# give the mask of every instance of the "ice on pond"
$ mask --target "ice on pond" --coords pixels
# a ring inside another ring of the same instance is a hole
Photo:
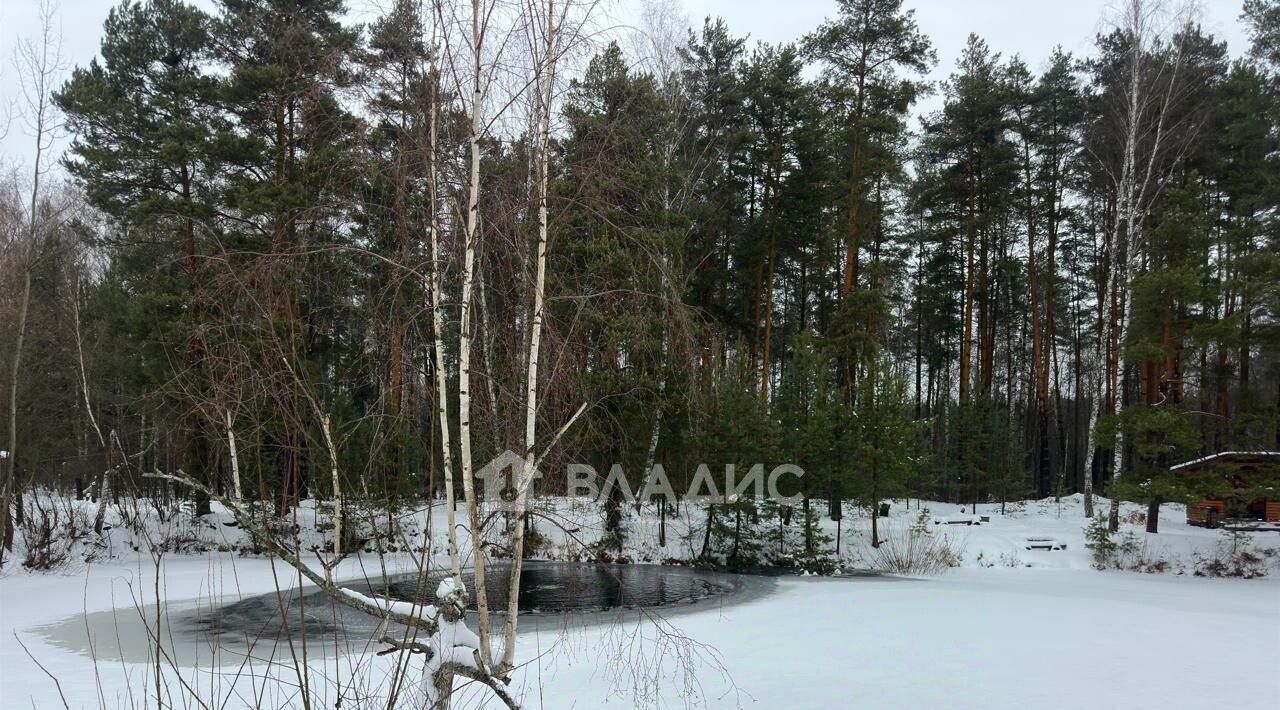
[[[312,653],[326,654],[373,648],[380,636],[399,628],[330,601],[324,592],[309,586],[303,590],[290,589],[216,603],[206,600],[94,612],[33,629],[55,644],[100,659],[147,662],[154,657],[157,637],[173,663],[186,666],[214,663],[233,663],[246,656],[265,657],[279,653],[278,646],[306,639]],[[689,567],[527,561],[521,575],[520,613],[571,619],[587,624],[611,609],[690,607],[713,598],[729,604],[772,587],[769,580]],[[342,581],[341,586],[363,594],[407,602],[431,603],[448,578],[447,570],[425,574],[397,574],[384,578]],[[487,567],[486,586],[491,610],[506,609],[510,566],[498,562]],[[463,581],[474,609],[474,573],[463,569]]]

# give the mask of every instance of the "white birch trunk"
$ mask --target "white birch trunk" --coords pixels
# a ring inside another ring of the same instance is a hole
[[[104,527],[106,509],[111,493],[112,477],[113,469],[109,467],[103,474],[103,483],[99,492],[99,497],[94,520],[94,532],[100,535]]]
[[[1112,229],[1112,243],[1107,255],[1109,262],[1108,279],[1104,285],[1101,301],[1098,340],[1095,351],[1098,362],[1094,403],[1091,407],[1090,427],[1088,441],[1085,513],[1091,518],[1093,512],[1092,497],[1092,473],[1095,463],[1097,448],[1096,426],[1103,412],[1101,405],[1104,378],[1108,375],[1103,346],[1104,338],[1110,339],[1111,312],[1115,306],[1113,299],[1120,289],[1128,289],[1127,265],[1133,213],[1133,188],[1138,124],[1140,111],[1141,63],[1145,45],[1142,35],[1142,0],[1130,0],[1125,11],[1125,21],[1134,36],[1131,51],[1125,113],[1123,122],[1124,136],[1121,171],[1117,183],[1117,203]],[[1113,397],[1119,402],[1119,392],[1113,391]],[[1113,472],[1113,477],[1120,475],[1118,467]],[[1116,451],[1121,451],[1117,441],[1114,446]],[[1106,414],[1114,414],[1109,406]],[[1112,507],[1117,504],[1113,495]]]
[[[486,285],[483,272],[477,276],[476,288],[479,300],[481,337],[481,348],[484,359],[484,380],[489,403],[489,411],[493,421],[499,421],[498,397],[494,375],[493,337],[488,315],[488,304],[486,294]],[[491,428],[494,441],[494,450],[500,450],[504,448],[501,444],[501,433],[496,426]],[[480,239],[483,239],[483,225],[481,225],[481,232]]]
[[[232,475],[235,500],[238,504],[243,501],[243,494],[242,485],[238,461],[238,456],[237,445],[234,433],[232,416],[230,410],[225,410],[225,421],[230,457],[230,463]]]
[[[86,415],[107,459],[103,464],[109,464],[110,453],[108,442],[102,433],[92,409],[87,379],[87,374],[84,361],[78,302],[80,290],[78,281],[73,306],[73,323],[81,388]],[[99,496],[94,525],[94,533],[101,534],[105,518],[106,502],[109,495],[111,469],[109,465],[102,475],[102,485],[97,493]],[[116,435],[113,430],[112,437]]]
[[[1094,516],[1093,486],[1093,467],[1095,458],[1096,436],[1095,425],[1101,410],[1102,386],[1102,370],[1104,366],[1097,350],[1095,350],[1096,373],[1093,378],[1093,394],[1088,422],[1089,426],[1087,441],[1087,455],[1085,467],[1083,472],[1084,516],[1090,519]]]
[[[447,537],[451,572],[455,579],[460,579],[460,558],[457,545],[456,499],[453,484],[453,466],[448,405],[448,388],[443,339],[444,322],[440,271],[444,266],[439,244],[437,144],[438,146],[438,78],[433,82],[429,122],[429,185],[431,208],[429,225],[430,259],[428,288],[432,298],[433,350],[435,360],[436,404],[442,451],[442,474],[446,499]]]
[[[1117,206],[1113,229],[1111,281],[1104,295],[1102,315],[1107,321],[1106,337],[1111,338],[1109,312],[1114,309],[1117,334],[1111,344],[1117,364],[1113,386],[1114,409],[1106,414],[1119,415],[1123,410],[1122,350],[1127,340],[1130,325],[1129,306],[1132,300],[1131,285],[1137,271],[1144,215],[1159,193],[1160,180],[1156,174],[1159,160],[1168,138],[1168,125],[1173,101],[1179,90],[1182,50],[1175,47],[1170,75],[1154,117],[1155,125],[1149,129],[1152,139],[1140,163],[1138,151],[1147,99],[1141,65],[1155,42],[1152,19],[1160,8],[1159,3],[1146,0],[1129,0],[1124,11],[1125,29],[1132,35],[1124,121],[1124,149],[1121,173],[1117,186]],[[1121,475],[1124,447],[1122,434],[1118,429],[1113,447],[1113,482]],[[1116,529],[1120,502],[1112,494],[1110,513],[1111,529]],[[1088,469],[1093,469],[1095,435],[1091,427]],[[1091,513],[1091,499],[1086,495],[1086,512]],[[1096,427],[1096,415],[1091,421]]]
[[[331,477],[334,497],[333,503],[334,507],[332,517],[334,528],[333,553],[336,560],[341,557],[343,529],[343,516],[344,504],[338,465],[338,456],[331,432],[330,415],[324,414],[321,419],[323,434],[330,458]]]
[[[480,163],[484,89],[482,82],[483,40],[480,0],[472,0],[472,20],[473,84],[469,134],[470,156],[468,201],[466,218],[459,344],[459,383],[458,387],[460,464],[465,498],[467,503],[473,548],[475,588],[481,661],[487,669],[492,663],[488,601],[485,578],[485,558],[484,539],[475,487],[472,457],[470,422],[471,300],[474,277],[477,226],[479,218]]]
[[[105,517],[108,500],[111,496],[112,477],[115,467],[108,465],[102,476],[102,484],[98,492],[99,496],[94,522],[94,532],[100,535],[104,527]],[[113,443],[118,447],[123,458],[124,455],[123,447],[119,445],[119,438],[114,428],[109,434],[109,443],[103,444],[109,461],[110,458],[110,448]]]
[[[534,479],[538,395],[537,391],[541,334],[543,325],[548,223],[548,190],[550,117],[554,83],[555,61],[553,53],[555,35],[554,0],[547,0],[546,5],[544,56],[535,87],[537,96],[538,141],[535,160],[538,195],[538,237],[535,261],[535,277],[526,379],[524,450],[524,461],[517,484],[514,503],[515,523],[512,533],[512,555],[501,671],[504,675],[513,668],[519,604],[519,586],[522,567],[528,491]]]
[[[1143,16],[1143,0],[1130,0],[1127,10],[1130,27],[1133,34],[1130,62],[1127,114],[1125,124],[1125,147],[1121,189],[1122,200],[1117,207],[1117,220],[1125,219],[1123,235],[1117,232],[1116,262],[1112,274],[1115,288],[1109,291],[1114,299],[1115,321],[1121,330],[1119,337],[1112,344],[1117,371],[1112,391],[1115,408],[1110,414],[1119,414],[1123,406],[1123,382],[1119,372],[1122,368],[1123,358],[1121,351],[1125,340],[1126,308],[1131,281],[1130,266],[1137,247],[1135,236],[1137,217],[1134,196],[1136,174],[1138,128],[1142,103],[1141,66],[1145,49],[1145,36]],[[1117,434],[1113,446],[1113,482],[1120,477],[1124,446],[1116,427]],[[1118,497],[1111,493],[1110,518],[1113,530],[1118,517]],[[1154,146],[1151,154],[1153,158],[1159,146]]]

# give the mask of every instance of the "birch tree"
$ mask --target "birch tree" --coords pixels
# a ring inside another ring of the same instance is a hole
[[[42,0],[39,6],[40,36],[20,40],[13,56],[13,63],[18,73],[21,93],[20,108],[34,145],[25,247],[22,251],[21,286],[13,352],[11,357],[8,387],[8,442],[3,486],[0,493],[0,567],[4,560],[4,552],[12,549],[14,516],[21,522],[21,488],[16,476],[18,445],[17,431],[18,417],[17,395],[31,295],[33,262],[38,258],[42,224],[38,213],[43,179],[50,169],[47,158],[59,131],[52,96],[56,80],[62,71],[61,38],[55,27],[56,7],[51,0]]]
[[[537,3],[545,5],[544,13],[532,18],[530,35],[535,44],[540,36],[542,46],[532,89],[536,128],[534,164],[537,199],[537,231],[531,320],[526,372],[524,445],[523,466],[515,486],[514,510],[516,522],[512,530],[512,558],[501,670],[508,672],[514,666],[515,638],[518,621],[519,584],[523,558],[528,489],[534,478],[538,389],[539,358],[544,315],[548,213],[548,173],[551,109],[555,81],[557,24],[562,21],[566,2],[557,17],[554,0],[546,0],[542,3],[529,2],[530,14],[534,15]]]
[[[460,578],[460,560],[457,544],[456,498],[453,483],[453,462],[448,401],[448,378],[446,370],[444,342],[444,316],[442,298],[441,272],[444,264],[440,246],[439,150],[438,139],[440,88],[440,71],[436,63],[439,45],[439,25],[433,22],[431,42],[432,48],[430,73],[431,87],[429,98],[427,129],[429,263],[427,269],[428,279],[427,288],[430,295],[433,332],[432,350],[434,362],[436,395],[435,399],[442,454],[442,474],[446,503],[448,552],[451,571],[455,578]]]
[[[1186,30],[1188,24],[1184,17],[1176,24],[1167,22],[1168,11],[1162,0],[1126,0],[1116,27],[1127,45],[1116,105],[1109,108],[1117,131],[1118,166],[1106,155],[1097,155],[1112,182],[1116,207],[1110,227],[1112,239],[1105,266],[1107,281],[1100,295],[1100,330],[1094,353],[1095,377],[1085,481],[1085,516],[1093,517],[1092,472],[1098,456],[1097,422],[1102,415],[1118,415],[1124,403],[1120,391],[1120,350],[1127,340],[1132,281],[1141,259],[1141,239],[1144,220],[1163,187],[1167,174],[1193,134],[1194,116],[1176,112],[1185,100],[1183,36],[1168,37],[1168,26]],[[1113,477],[1120,476],[1124,445],[1118,439],[1113,447]],[[1111,524],[1114,530],[1118,519],[1118,501],[1112,495]],[[1104,383],[1112,394],[1104,408],[1103,395]],[[1108,363],[1103,363],[1103,352],[1112,353]]]
[[[486,73],[485,54],[485,40],[496,11],[496,1],[472,0],[470,23],[470,76],[471,102],[469,108],[469,163],[464,231],[461,309],[459,332],[458,398],[460,463],[464,494],[467,506],[472,543],[480,661],[486,668],[492,665],[489,614],[485,576],[486,552],[475,483],[472,455],[470,381],[471,367],[472,315],[471,298],[475,275],[476,245],[480,217],[481,141],[485,131],[484,110],[485,96],[492,78],[493,64]]]

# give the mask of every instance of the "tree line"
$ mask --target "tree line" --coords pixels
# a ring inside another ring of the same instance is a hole
[[[115,488],[164,495],[145,471],[186,471],[212,489],[266,504],[284,516],[306,496],[395,505],[471,482],[471,468],[508,449],[545,471],[537,486],[554,493],[570,460],[644,473],[658,463],[681,491],[699,464],[798,463],[809,497],[866,504],[906,496],[979,504],[1083,492],[1090,516],[1094,491],[1146,502],[1188,499],[1200,484],[1168,475],[1168,465],[1215,451],[1280,447],[1280,145],[1280,6],[1271,0],[1246,0],[1241,17],[1252,43],[1240,59],[1194,21],[1152,0],[1127,0],[1084,58],[1058,50],[1039,68],[971,36],[948,80],[929,84],[936,53],[901,0],[837,0],[830,18],[793,44],[750,44],[719,19],[686,30],[663,5],[650,8],[634,37],[589,32],[591,6],[568,4],[582,21],[519,3],[399,0],[366,26],[346,22],[342,0],[222,0],[208,13],[177,0],[123,1],[105,21],[100,56],[46,92],[69,136],[65,185],[10,177],[0,193],[6,303],[0,310],[8,425],[4,516],[21,515],[21,489],[52,485],[102,497]],[[940,92],[942,109],[918,116],[920,98]]]

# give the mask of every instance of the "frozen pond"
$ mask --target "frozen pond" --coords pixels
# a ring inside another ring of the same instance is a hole
[[[716,597],[728,597],[760,585],[741,575],[685,567],[527,561],[521,575],[520,612],[528,615],[601,613],[612,609],[651,608],[690,605]],[[321,642],[336,635],[373,634],[380,624],[369,616],[333,605],[322,591],[313,590],[301,595],[263,595],[190,615],[185,619],[187,631],[216,636],[282,637],[293,632]],[[402,601],[433,602],[431,597],[443,572],[420,577],[416,574],[394,575],[384,580],[347,582],[345,588]],[[490,609],[506,609],[510,567],[500,562],[487,567],[486,584]],[[475,590],[475,581],[470,570],[463,573],[468,589]]]
[[[526,561],[520,579],[520,613],[553,613],[599,611],[620,607],[657,607],[692,603],[712,597],[731,594],[745,585],[741,576],[706,570],[675,566],[545,562]],[[392,576],[385,590],[373,588],[373,592],[404,601],[431,602],[425,591],[434,592],[439,576],[432,576],[426,584],[421,584],[416,574]],[[505,608],[508,602],[509,568],[505,563],[487,567],[486,588],[491,608]],[[468,589],[475,589],[475,581],[470,572],[464,572]]]
[[[385,633],[395,634],[400,628],[330,602],[324,593],[311,587],[300,593],[295,589],[218,602],[207,599],[89,613],[35,629],[53,644],[102,659],[147,662],[154,658],[157,645],[176,664],[186,666],[234,663],[248,656],[265,659],[282,657],[305,641],[309,654],[363,651],[378,647],[376,640]],[[664,616],[715,604],[728,605],[760,597],[775,588],[774,579],[686,567],[526,561],[521,578],[521,628],[525,631],[554,631],[610,621],[631,610],[657,610]],[[433,572],[424,577],[411,573],[370,580],[348,580],[343,587],[404,601],[429,601],[443,572]],[[491,609],[506,609],[508,566],[499,562],[487,568],[486,586]],[[474,589],[474,578],[464,570],[468,589]]]

